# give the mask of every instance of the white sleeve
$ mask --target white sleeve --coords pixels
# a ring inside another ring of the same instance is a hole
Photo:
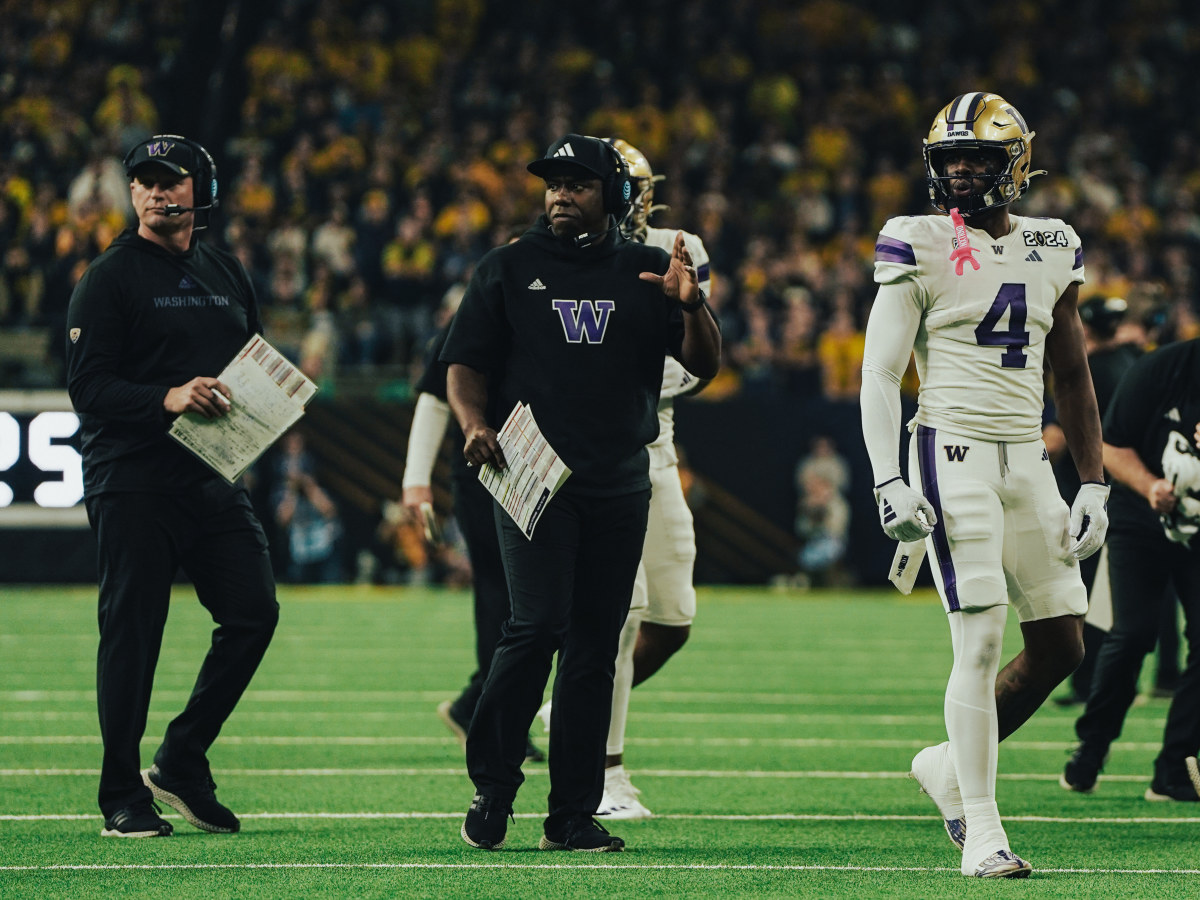
[[[918,286],[913,280],[880,285],[870,313],[866,330],[860,399],[863,435],[876,486],[901,476],[899,457],[901,426],[900,382],[907,368],[921,322],[922,312]]]
[[[410,432],[401,487],[426,487],[431,484],[432,474],[451,413],[448,403],[428,393],[421,393],[417,400]]]

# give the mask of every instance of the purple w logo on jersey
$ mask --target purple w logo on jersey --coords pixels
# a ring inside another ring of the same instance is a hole
[[[552,304],[561,318],[566,338],[569,343],[601,343],[604,337],[610,312],[615,308],[615,303],[609,300],[593,301],[553,300]]]

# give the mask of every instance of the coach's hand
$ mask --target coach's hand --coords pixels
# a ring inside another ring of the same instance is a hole
[[[186,412],[198,414],[210,419],[226,415],[231,407],[232,392],[228,386],[213,377],[197,377],[183,385],[171,388],[163,400],[163,408],[172,415],[179,415]]]
[[[931,533],[938,520],[932,507],[923,495],[906,484],[902,478],[898,477],[876,487],[874,491],[884,532],[891,539],[906,542],[916,541]]]
[[[1109,522],[1106,507],[1110,491],[1109,485],[1095,482],[1087,482],[1082,485],[1072,505],[1069,532],[1073,541],[1068,550],[1078,560],[1086,559],[1098,551],[1104,542]]]
[[[503,451],[499,443],[497,433],[491,428],[483,424],[479,424],[465,429],[464,456],[470,466],[480,466],[484,464],[490,464],[500,469],[506,468],[507,464]]]
[[[651,272],[643,272],[639,274],[639,279],[659,285],[664,294],[685,304],[695,303],[699,297],[698,276],[690,254],[685,245],[682,231],[678,231],[671,253],[670,264],[666,273],[661,275]]]

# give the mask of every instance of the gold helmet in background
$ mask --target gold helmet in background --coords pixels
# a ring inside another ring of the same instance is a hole
[[[623,235],[628,239],[644,242],[649,224],[649,218],[654,212],[667,209],[667,205],[653,205],[654,183],[665,180],[665,176],[654,174],[646,157],[639,150],[620,138],[605,138],[604,140],[616,149],[626,162],[634,189],[630,210],[618,224]]]
[[[936,115],[923,149],[929,195],[933,205],[944,212],[955,206],[964,215],[1002,206],[1019,199],[1028,188],[1030,179],[1035,175],[1045,174],[1044,170],[1031,171],[1031,142],[1034,135],[1019,112],[1003,98],[993,93],[973,92],[959,95]],[[993,150],[1003,158],[1002,168],[983,193],[974,193],[968,198],[953,198],[949,183],[955,180],[945,175],[945,158],[948,153],[962,150]]]

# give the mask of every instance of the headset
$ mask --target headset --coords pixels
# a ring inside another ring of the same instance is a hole
[[[614,170],[602,179],[602,191],[604,211],[615,216],[620,222],[628,212],[633,202],[632,191],[632,181],[628,164],[622,154],[609,142],[596,139],[607,148],[613,160]]]
[[[611,155],[614,170],[601,178],[601,193],[604,212],[614,217],[609,227],[600,232],[579,234],[572,239],[578,248],[587,247],[605,238],[612,232],[619,229],[621,223],[629,212],[633,203],[632,191],[633,187],[628,163],[617,148],[606,141],[596,138],[591,138],[604,146]]]
[[[184,145],[191,149],[199,165],[199,170],[193,173],[193,207],[183,207],[176,204],[168,204],[166,208],[166,216],[177,216],[187,212],[209,212],[219,206],[217,168],[212,156],[202,145],[195,141],[179,135],[169,134],[159,134],[142,141],[129,150],[124,159],[123,164],[127,175],[131,175],[130,166],[137,151],[150,144],[161,141],[173,141]],[[199,230],[207,227],[207,216],[202,224],[198,220],[194,228]]]

